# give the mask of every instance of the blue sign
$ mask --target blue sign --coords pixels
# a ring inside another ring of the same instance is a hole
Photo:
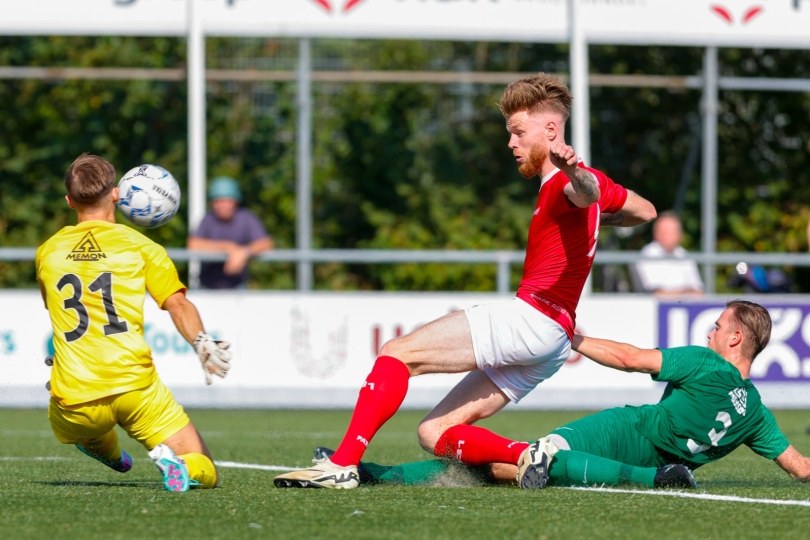
[[[783,382],[810,382],[810,303],[802,302],[793,303],[781,302],[758,302],[769,310],[773,323],[773,327],[769,344],[757,357],[752,365],[751,380],[756,381]],[[663,301],[658,308],[658,347],[667,348],[686,345],[706,345],[708,341],[707,336],[714,326],[715,322],[725,308],[725,302],[668,303]]]

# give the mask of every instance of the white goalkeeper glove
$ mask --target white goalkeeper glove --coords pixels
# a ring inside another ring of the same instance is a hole
[[[230,367],[230,361],[232,357],[232,353],[228,350],[230,343],[226,341],[215,340],[206,333],[201,331],[197,335],[192,344],[199,357],[205,375],[206,385],[212,384],[212,374],[224,379]]]

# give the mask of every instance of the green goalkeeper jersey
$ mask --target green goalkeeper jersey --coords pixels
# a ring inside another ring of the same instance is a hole
[[[659,449],[694,465],[702,465],[724,457],[742,444],[749,446],[755,453],[773,460],[788,448],[789,442],[778,426],[772,414],[762,402],[759,393],[750,380],[744,379],[736,368],[719,355],[707,348],[698,346],[687,346],[661,350],[663,357],[661,371],[652,379],[668,383],[659,404],[637,407],[639,431]]]

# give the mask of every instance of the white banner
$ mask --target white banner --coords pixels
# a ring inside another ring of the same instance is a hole
[[[568,40],[570,7],[574,6],[586,40],[593,42],[641,44],[803,48],[810,47],[810,0],[421,0],[196,0],[203,32],[211,35],[428,39],[563,42]],[[39,34],[98,35],[185,35],[187,31],[188,0],[0,0],[0,34],[11,35]]]
[[[227,378],[206,387],[196,356],[176,331],[168,314],[158,309],[152,300],[147,298],[145,333],[161,377],[184,405],[235,407],[351,407],[382,343],[454,310],[505,297],[492,294],[435,293],[280,293],[257,291],[224,292],[196,291],[188,295],[200,311],[210,334],[232,341],[233,367]],[[653,297],[599,295],[584,297],[578,310],[578,332],[626,342],[642,347],[706,344],[706,336],[726,299],[708,299],[692,303],[659,303]],[[37,291],[1,291],[0,300],[0,406],[46,406],[48,395],[44,386],[50,375],[42,359],[49,353],[51,330],[48,317]],[[810,304],[802,297],[788,304],[775,298],[763,303],[771,312],[775,322],[771,342],[755,363],[751,374],[770,406],[810,407]],[[641,374],[631,374],[605,368],[574,354],[560,371],[527,396],[517,407],[530,408],[597,408],[653,402],[659,399],[662,385]],[[405,406],[427,408],[435,404],[463,375],[428,375],[412,378]]]
[[[619,44],[708,45],[749,48],[755,47],[805,48],[810,46],[810,0],[628,0],[577,0],[579,4],[580,23],[583,27],[586,39],[591,42]]]
[[[382,343],[452,311],[504,297],[493,295],[457,294],[335,293],[207,292],[193,292],[188,297],[198,306],[210,334],[231,341],[235,357],[228,377],[207,388],[195,354],[175,329],[168,314],[159,310],[151,299],[147,299],[145,333],[162,379],[185,405],[218,406],[351,407]],[[44,405],[48,401],[44,385],[50,374],[43,361],[50,349],[51,327],[39,294],[33,291],[0,292],[0,305],[14,308],[0,310],[0,405]],[[573,355],[563,369],[522,402],[522,406],[596,407],[604,403],[605,395],[622,404],[634,390],[642,392],[634,397],[640,401],[657,399],[661,389],[646,376],[613,371]],[[648,298],[626,298],[620,301],[608,297],[583,301],[579,313],[580,331],[649,346],[654,346],[656,302]],[[435,404],[463,375],[430,375],[412,378],[407,407],[428,407]]]

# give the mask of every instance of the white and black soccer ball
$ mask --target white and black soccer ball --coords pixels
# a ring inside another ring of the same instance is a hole
[[[151,164],[143,164],[130,170],[122,176],[118,184],[119,193],[118,208],[128,220],[137,225],[149,228],[157,227],[164,224],[176,214],[180,206],[181,192],[178,184],[172,174],[162,167]]]

